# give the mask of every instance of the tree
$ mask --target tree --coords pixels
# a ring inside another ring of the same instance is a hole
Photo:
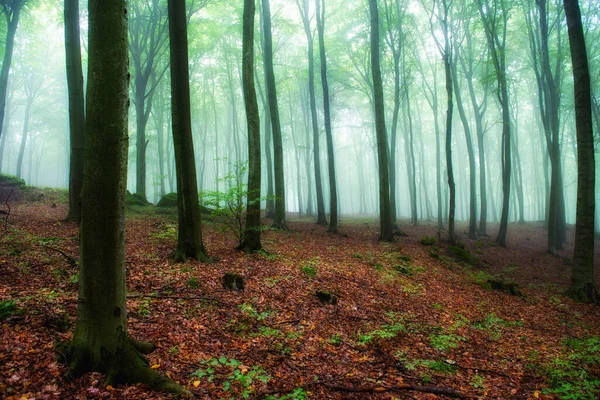
[[[142,354],[152,351],[153,345],[136,341],[128,336],[125,281],[125,208],[128,143],[127,117],[128,101],[127,13],[125,0],[89,0],[89,50],[86,122],[87,144],[84,160],[84,175],[82,195],[81,246],[78,306],[75,331],[65,353],[71,375],[78,376],[91,370],[107,374],[106,384],[115,385],[121,383],[145,383],[156,389],[187,395],[192,395],[186,389],[163,377],[150,367]]]
[[[324,40],[325,10],[325,0],[317,0],[316,3],[317,28],[319,41],[319,46],[321,73],[321,80],[323,91],[323,100],[324,122],[327,146],[330,199],[330,219],[328,231],[336,233],[338,229],[337,223],[338,219],[337,189],[334,156],[334,150],[331,123],[329,86],[327,75],[327,64]]]
[[[132,14],[129,20],[130,46],[134,79],[133,82],[134,102],[136,113],[136,193],[146,199],[146,151],[149,142],[146,137],[146,126],[152,107],[153,95],[156,87],[166,70],[166,66],[161,68],[155,80],[150,81],[150,77],[157,67],[158,63],[166,50],[166,41],[168,36],[165,11],[159,0],[152,0],[147,2],[135,1],[130,2]]]
[[[85,122],[84,109],[83,75],[81,61],[80,33],[79,20],[79,0],[64,0],[65,45],[66,67],[69,104],[70,146],[69,185],[69,210],[66,220],[75,220],[78,224],[81,219],[81,204],[80,199],[83,175],[84,129]]]
[[[506,246],[506,241],[510,196],[511,162],[511,129],[509,97],[506,70],[506,41],[509,13],[509,8],[504,0],[493,0],[491,5],[488,0],[477,0],[478,7],[483,24],[490,53],[495,71],[498,84],[498,100],[501,106],[502,118],[502,151],[501,155],[502,165],[502,208],[499,230],[495,241],[501,246]]]
[[[189,78],[187,28],[187,19],[185,5],[185,0],[169,0],[168,7],[170,50],[171,94],[173,139],[176,169],[178,213],[178,241],[175,253],[175,261],[183,261],[189,257],[205,262],[209,262],[202,240],[200,207],[199,206],[191,122]]]
[[[0,4],[1,10],[5,17],[7,24],[5,45],[4,54],[2,65],[0,72],[0,138],[2,135],[3,123],[6,105],[6,101],[8,84],[9,73],[11,65],[14,46],[14,39],[17,29],[21,11],[27,0],[0,0]]]
[[[275,190],[275,212],[273,226],[277,228],[287,230],[287,226],[285,218],[285,188],[283,164],[283,149],[281,127],[278,108],[275,78],[273,68],[273,52],[270,9],[269,0],[262,0],[263,20],[264,50],[264,63],[266,79],[267,98],[269,105],[273,138],[274,162]]]
[[[550,25],[548,19],[551,14],[547,0],[535,0],[536,7],[532,7],[533,0],[524,3],[525,16],[527,21],[530,48],[538,91],[538,103],[544,131],[544,135],[552,171],[550,181],[550,188],[548,210],[548,237],[547,241],[548,251],[554,253],[561,248],[566,238],[566,227],[561,155],[559,139],[560,123],[559,119],[561,76],[563,61],[561,39],[561,14],[557,6]],[[552,31],[556,32],[556,41],[557,47],[554,69],[551,65],[549,44]],[[537,20],[533,20],[537,15]]]
[[[377,0],[369,0],[371,37],[371,68],[373,84],[373,92],[376,132],[379,182],[379,198],[380,232],[379,239],[383,241],[393,241],[393,222],[391,218],[390,199],[390,193],[387,134],[386,132],[384,106],[383,89],[381,74],[379,47],[379,18]]]
[[[23,178],[22,167],[24,156],[29,130],[29,125],[32,112],[32,107],[35,101],[40,96],[44,77],[32,68],[32,67],[24,64],[20,69],[22,80],[23,78],[23,90],[25,97],[25,105],[24,120],[22,132],[21,143],[18,157],[16,174],[19,178]]]
[[[248,172],[248,182],[246,216],[246,223],[244,235],[242,242],[238,248],[243,249],[246,253],[261,250],[260,211],[261,165],[260,128],[260,120],[256,92],[254,82],[254,34],[255,0],[244,0],[242,50],[242,77],[248,135],[248,155],[249,159]]]
[[[576,225],[572,275],[570,288],[568,292],[569,296],[579,301],[599,303],[600,299],[594,283],[594,244],[595,176],[594,143],[592,120],[590,78],[585,40],[581,20],[579,5],[577,0],[563,0],[566,15],[573,71],[576,127],[577,135],[577,163],[578,167]]]
[[[327,222],[325,212],[323,196],[323,191],[321,179],[320,152],[319,131],[316,103],[315,86],[313,38],[309,17],[308,0],[302,0],[302,4],[297,0],[296,2],[301,15],[308,44],[308,63],[309,87],[310,111],[313,135],[313,153],[315,176],[316,193],[317,201],[317,224],[326,226]]]

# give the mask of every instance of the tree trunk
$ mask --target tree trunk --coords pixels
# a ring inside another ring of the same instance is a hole
[[[150,368],[147,361],[141,354],[150,352],[154,346],[135,341],[127,336],[125,249],[125,199],[128,146],[127,114],[128,102],[127,13],[125,0],[107,1],[89,0],[89,77],[87,97],[87,146],[84,158],[84,176],[82,198],[81,246],[78,307],[75,331],[66,352],[71,376],[78,376],[91,370],[107,374],[106,384],[115,385],[119,383],[145,383],[156,389],[187,395],[191,393]]]
[[[81,59],[79,16],[79,0],[64,0],[65,39],[66,71],[69,97],[70,154],[69,169],[69,210],[66,220],[75,220],[78,224],[81,219],[81,203],[80,199],[83,175],[84,129],[85,122],[84,109],[83,77]]]
[[[173,138],[176,168],[178,211],[178,241],[175,256],[175,261],[183,261],[189,257],[205,262],[209,262],[202,240],[201,227],[201,217],[199,205],[191,122],[188,58],[187,23],[185,0],[169,0],[169,21],[171,80],[171,97]]]
[[[370,16],[370,25],[371,33],[370,37],[371,47],[371,68],[373,83],[373,94],[376,130],[378,170],[379,178],[379,198],[380,232],[379,239],[383,241],[393,241],[393,222],[391,218],[390,199],[390,192],[387,136],[385,122],[384,104],[382,80],[381,76],[379,40],[379,20],[377,0],[369,0]]]
[[[272,140],[271,121],[269,107],[268,103],[263,93],[259,80],[256,79],[257,85],[264,111],[264,120],[263,125],[264,127],[265,145],[264,149],[267,173],[267,187],[266,210],[266,218],[274,218],[275,206],[275,198],[273,184],[273,168],[272,155],[271,151],[272,147]],[[261,38],[261,44],[263,41]]]
[[[21,142],[20,148],[17,161],[16,172],[16,176],[22,179],[23,178],[22,173],[22,167],[27,139],[29,128],[29,122],[31,113],[31,109],[33,101],[33,98],[28,98],[26,104],[24,115],[24,121],[22,133]]]
[[[573,71],[577,143],[578,173],[576,226],[571,285],[567,295],[579,301],[599,303],[600,299],[594,283],[594,245],[595,177],[594,142],[592,123],[590,79],[586,48],[581,19],[580,9],[577,0],[563,0],[567,21]]]
[[[321,79],[323,91],[324,122],[327,146],[328,164],[330,199],[330,219],[328,231],[336,233],[338,229],[337,223],[338,219],[337,189],[336,182],[334,155],[334,149],[332,135],[330,108],[330,100],[327,74],[326,57],[324,41],[324,31],[325,5],[324,0],[317,0],[316,4],[317,26],[319,41],[319,46],[321,73]]]
[[[21,9],[25,1],[26,0],[14,0],[11,4],[11,6],[6,5],[7,1],[2,7],[7,21],[4,55],[2,65],[0,72],[0,137],[3,136],[2,133],[6,104],[9,73],[11,65],[14,45],[14,39],[20,16]]]
[[[475,154],[473,145],[470,125],[463,106],[461,92],[458,83],[458,77],[456,63],[452,67],[452,74],[454,82],[454,89],[457,107],[464,131],[469,162],[469,222],[468,237],[472,239],[476,238],[477,222],[476,209],[477,211],[476,190],[476,179]]]
[[[271,24],[271,20],[269,0],[262,0],[263,18],[263,29],[265,49],[264,54],[264,63],[266,79],[267,95],[271,117],[271,121],[273,136],[274,164],[275,190],[275,212],[273,226],[280,229],[287,230],[287,226],[285,216],[285,187],[283,163],[284,163],[282,137],[277,98],[275,79],[273,68],[273,58]]]
[[[261,249],[260,213],[261,169],[260,122],[256,92],[254,82],[254,30],[255,4],[254,0],[244,0],[242,51],[242,78],[248,134],[248,155],[249,159],[248,176],[248,188],[245,231],[242,242],[238,248],[248,252],[253,252]]]

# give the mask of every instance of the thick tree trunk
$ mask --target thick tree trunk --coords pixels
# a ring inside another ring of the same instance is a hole
[[[329,88],[327,74],[327,65],[324,38],[324,31],[325,5],[324,0],[317,0],[316,4],[317,26],[319,42],[319,46],[321,73],[321,79],[323,91],[324,122],[327,146],[328,164],[330,199],[330,219],[328,231],[336,233],[338,229],[337,223],[338,219],[337,189],[334,156],[334,150],[332,134],[330,108],[330,103]]]
[[[263,29],[265,49],[264,54],[267,94],[267,98],[271,116],[271,121],[273,136],[274,162],[275,192],[275,212],[273,226],[280,229],[287,230],[285,214],[285,186],[283,162],[284,164],[282,137],[277,98],[275,79],[273,68],[273,57],[271,24],[271,20],[269,0],[262,0],[263,18]]]
[[[594,141],[592,123],[590,77],[585,43],[578,0],[564,0],[564,5],[567,21],[573,71],[575,107],[575,113],[577,137],[578,179],[575,239],[571,285],[567,295],[579,301],[599,303],[600,299],[594,283],[594,244],[595,176]]]
[[[11,65],[14,45],[14,39],[20,16],[21,9],[25,0],[16,0],[11,2],[11,6],[3,5],[4,12],[7,22],[4,55],[0,72],[0,137],[4,135],[2,131],[5,112],[8,83],[9,73]]]
[[[253,252],[261,249],[260,213],[261,169],[260,126],[259,112],[254,81],[254,32],[255,4],[254,0],[244,0],[242,51],[242,78],[248,134],[248,155],[249,159],[248,176],[248,187],[246,220],[244,236],[239,248],[247,252]]]
[[[152,346],[132,340],[127,335],[127,323],[125,277],[125,200],[128,146],[127,116],[128,100],[127,17],[125,0],[89,0],[89,77],[87,97],[87,145],[84,164],[84,177],[82,195],[81,245],[78,307],[75,331],[66,352],[66,357],[72,375],[77,376],[90,370],[107,374],[106,384],[131,383],[145,383],[156,389],[189,395],[190,392],[160,375],[148,366],[148,361],[141,355],[152,350]]]
[[[65,41],[66,69],[69,100],[70,153],[69,170],[69,210],[66,220],[75,220],[78,224],[81,219],[81,203],[80,199],[83,176],[84,128],[85,123],[84,106],[83,77],[81,59],[79,18],[79,0],[64,0]]]
[[[377,0],[369,0],[370,16],[371,67],[373,86],[373,94],[375,118],[377,146],[377,153],[379,180],[379,198],[380,232],[379,239],[383,241],[393,241],[393,222],[391,218],[390,199],[390,192],[388,157],[388,147],[385,120],[383,90],[381,74],[379,41],[379,18]]]
[[[185,0],[169,0],[169,21],[171,80],[171,95],[173,138],[176,168],[178,211],[178,241],[175,256],[175,261],[183,261],[189,257],[205,262],[210,262],[202,241],[201,226],[201,217],[199,205],[191,122],[188,58],[187,23],[185,4]]]

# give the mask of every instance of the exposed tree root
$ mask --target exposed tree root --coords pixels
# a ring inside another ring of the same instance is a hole
[[[585,303],[589,303],[600,304],[600,297],[593,283],[587,283],[582,286],[578,287],[572,287],[567,291],[566,295],[572,299],[579,302]]]
[[[145,384],[155,391],[171,393],[186,398],[195,397],[192,393],[184,387],[167,378],[151,368],[143,354],[147,354],[154,350],[155,346],[151,344],[131,339],[123,335],[121,341],[121,345],[114,354],[101,349],[99,359],[95,359],[94,353],[87,346],[71,342],[67,347],[65,358],[69,371],[69,376],[75,378],[81,376],[85,373],[94,371],[107,374],[105,384],[113,386],[130,383],[132,384],[139,383]]]
[[[373,386],[359,387],[347,386],[335,384],[323,383],[323,385],[329,389],[339,391],[361,393],[381,393],[389,391],[396,392],[409,390],[430,393],[438,395],[443,395],[455,398],[471,398],[475,399],[479,397],[464,393],[452,389],[430,386],[422,386],[407,384],[403,384],[392,386]]]

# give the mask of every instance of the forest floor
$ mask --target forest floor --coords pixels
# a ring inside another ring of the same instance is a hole
[[[174,212],[147,207],[127,211],[127,246],[129,333],[137,339],[153,342],[159,348],[149,356],[150,365],[205,399],[367,399],[432,399],[460,395],[473,398],[597,398],[600,385],[600,307],[575,303],[563,295],[569,284],[573,227],[565,250],[555,257],[545,251],[545,231],[542,223],[510,224],[507,249],[494,245],[495,225],[489,228],[490,237],[470,240],[462,233],[463,249],[440,242],[433,222],[412,226],[402,221],[401,229],[406,235],[391,243],[377,242],[378,224],[373,218],[341,217],[340,234],[328,233],[309,218],[289,217],[289,231],[266,230],[263,237],[264,253],[248,255],[235,251],[236,238],[215,222],[203,223],[204,243],[215,264],[201,264],[192,260],[178,265],[171,260],[176,238],[176,217]],[[78,226],[64,220],[67,206],[48,194],[40,199],[12,204],[7,226],[0,220],[0,398],[15,399],[163,399],[171,396],[152,392],[142,385],[106,387],[100,374],[90,374],[75,380],[68,379],[54,346],[71,338],[76,312],[77,286]],[[240,292],[223,289],[222,278],[226,271],[241,274],[246,288]],[[315,294],[320,290],[336,296],[330,305]],[[491,288],[504,282],[504,291]]]

